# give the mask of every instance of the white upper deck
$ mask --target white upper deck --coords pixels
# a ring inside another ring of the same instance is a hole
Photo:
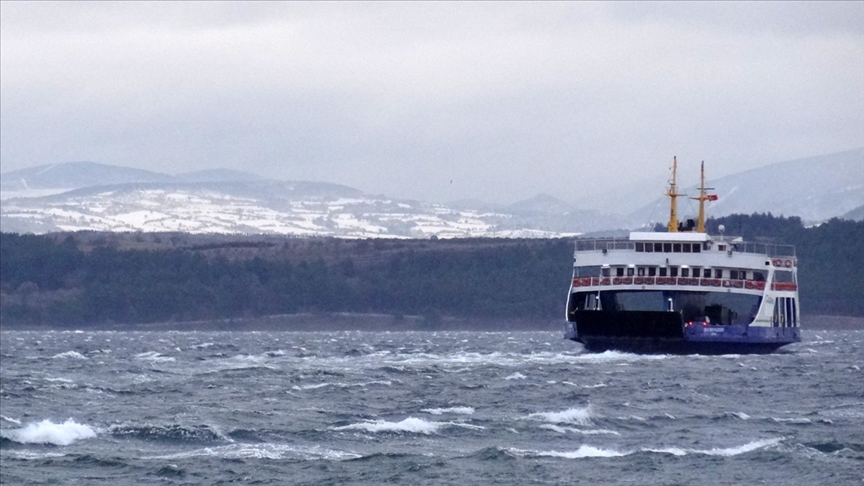
[[[684,232],[630,232],[629,241],[658,242],[705,242],[711,239],[708,234],[704,233]]]

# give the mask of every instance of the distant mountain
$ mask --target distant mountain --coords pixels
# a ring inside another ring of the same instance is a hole
[[[89,186],[36,197],[14,197],[4,200],[0,213],[0,230],[5,232],[36,233],[83,230],[212,233],[282,234],[304,236],[333,236],[353,238],[384,237],[422,238],[434,235],[440,237],[557,237],[561,231],[546,230],[509,214],[486,210],[456,209],[440,205],[368,195],[348,186],[318,182],[258,180],[240,180],[248,177],[229,171],[215,171],[204,174],[189,174],[163,182],[135,182]],[[217,179],[213,182],[182,182],[186,179]]]
[[[173,176],[145,170],[121,167],[92,162],[84,161],[45,165],[12,171],[2,174],[0,181],[0,191],[19,191],[49,189],[72,189],[92,186],[128,183],[167,182],[173,180]]]
[[[260,176],[249,172],[221,168],[217,169],[211,169],[184,173],[176,175],[176,179],[188,182],[244,182],[265,180]]]
[[[718,195],[718,201],[707,203],[707,215],[717,217],[733,214],[771,213],[775,215],[798,216],[806,222],[817,222],[840,216],[864,204],[864,148],[831,154],[777,163],[716,179],[710,177],[710,165],[706,165],[706,185],[714,188],[711,192]],[[661,197],[628,216],[630,227],[654,221],[665,222],[668,217],[668,198]],[[679,215],[683,217],[694,216],[699,209],[696,201],[679,198]],[[698,193],[696,184],[682,189],[684,193],[694,196]]]
[[[840,219],[845,219],[855,221],[864,221],[864,204],[844,214]]]
[[[505,207],[511,210],[521,212],[534,212],[551,213],[566,214],[572,212],[575,208],[568,203],[547,194],[539,194],[534,197],[511,204]]]
[[[544,193],[510,205],[494,205],[476,201],[437,204],[366,194],[355,188],[332,183],[266,180],[248,172],[218,169],[187,173],[175,176],[90,162],[76,162],[35,167],[2,174],[0,230],[7,232],[97,231],[180,231],[194,233],[245,233],[331,236],[353,238],[382,237],[412,238],[441,237],[553,237],[583,234],[626,234],[627,229],[644,228],[652,221],[666,222],[669,202],[663,197],[627,216],[582,210]],[[708,216],[761,212],[800,217],[809,224],[837,217],[864,219],[864,148],[823,156],[784,162],[712,180],[708,166],[708,183],[720,200],[708,204]],[[696,214],[697,204],[682,197],[678,211],[682,219]],[[682,190],[695,196],[695,185]]]

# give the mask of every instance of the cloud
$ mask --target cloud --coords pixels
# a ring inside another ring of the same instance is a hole
[[[693,164],[704,159],[718,176],[777,161],[864,146],[864,7],[859,3],[690,3],[686,4],[516,3],[156,3],[4,3],[0,4],[0,159],[4,171],[35,164],[83,159],[175,172],[219,166],[247,169],[278,178],[327,180],[394,196],[439,199],[479,197],[507,203],[545,191],[570,201],[613,185],[665,178],[665,166],[673,154]]]

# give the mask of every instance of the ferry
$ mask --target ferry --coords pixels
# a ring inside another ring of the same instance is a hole
[[[685,195],[679,194],[676,182],[677,158],[673,158],[672,175],[666,194],[670,200],[670,217],[665,232],[631,232],[627,238],[578,239],[575,243],[573,275],[567,302],[565,338],[584,344],[586,350],[596,352],[615,350],[640,353],[719,354],[771,353],[781,347],[801,340],[797,273],[798,265],[794,246],[744,241],[741,237],[725,236],[722,224],[717,235],[708,235],[705,228],[705,202],[717,200],[717,195],[707,193],[703,161],[699,196],[690,198],[699,202],[698,219],[679,223],[677,215],[677,198]]]

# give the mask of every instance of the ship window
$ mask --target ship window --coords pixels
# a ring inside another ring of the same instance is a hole
[[[659,276],[663,276],[663,277],[667,276],[667,268],[663,267],[659,268]]]
[[[730,279],[736,280],[739,279],[739,271],[737,270],[730,270]]]
[[[693,267],[693,277],[700,277],[701,275],[701,270],[699,267],[695,267],[694,269]]]
[[[715,273],[714,278],[721,279],[719,278],[723,278],[723,270],[721,269],[715,269]]]
[[[608,267],[603,267],[601,270],[601,276],[605,277],[609,277],[610,275],[610,268]]]
[[[649,267],[648,270],[648,276],[652,276],[652,277],[656,275],[656,267]]]
[[[703,245],[703,249],[706,251],[710,250],[710,242],[704,242]]]
[[[794,281],[793,272],[785,270],[776,270],[774,276],[774,282],[780,282],[793,283]]]
[[[644,246],[644,251],[647,252],[653,252],[653,247],[655,246],[651,243],[645,243]]]
[[[637,270],[637,275],[640,276],[645,276],[645,268],[643,267],[639,267]]]
[[[726,250],[726,245],[718,245],[718,251],[722,252]]]
[[[695,253],[700,253],[701,249],[701,246],[697,243],[698,244],[693,244],[692,248],[692,252]]]
[[[624,276],[624,269],[623,267],[620,267],[616,268],[616,276]]]
[[[765,281],[765,273],[760,271],[754,271],[753,274],[753,279],[757,281]]]
[[[793,327],[797,327],[797,318],[796,299],[792,298],[791,301],[791,323]]]
[[[683,252],[686,253],[691,253],[691,244],[687,243],[686,243],[682,245]]]
[[[634,274],[635,268],[631,267],[628,267],[627,270],[627,276],[633,276]]]
[[[673,246],[673,252],[678,253],[682,252],[681,251],[681,244],[679,243],[674,243]]]
[[[644,252],[644,243],[640,242],[636,242],[635,245],[635,251],[638,252]]]
[[[678,267],[673,267],[670,267],[670,276],[675,277],[679,276],[678,275]]]
[[[672,244],[670,243],[663,243],[663,252],[672,252]]]
[[[689,277],[689,273],[690,269],[688,268],[681,268],[681,276],[684,277]]]
[[[581,266],[576,268],[575,276],[580,277],[595,277],[600,275],[601,267],[599,266]]]

